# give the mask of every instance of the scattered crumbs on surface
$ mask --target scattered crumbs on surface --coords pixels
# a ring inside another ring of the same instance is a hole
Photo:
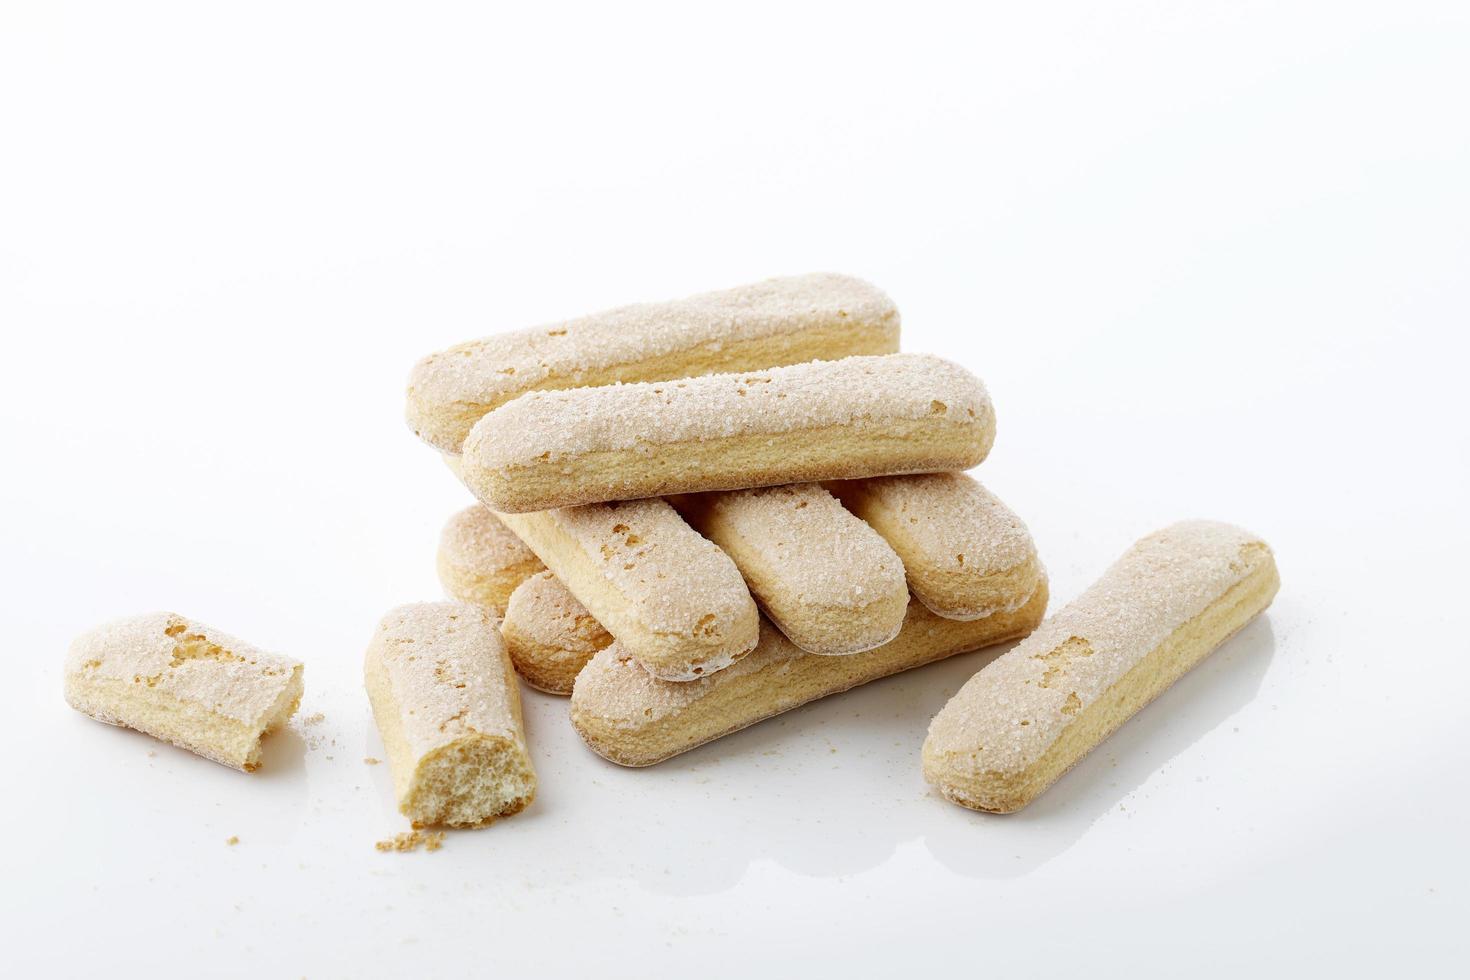
[[[234,835],[233,835],[226,839],[225,843],[230,846],[236,846],[239,842],[239,837]]]
[[[382,761],[373,757],[365,757],[363,760],[364,764],[369,765],[379,765]]]
[[[445,836],[444,832],[424,832],[415,830],[397,834],[392,838],[375,842],[375,849],[381,852],[413,852],[422,847],[430,853],[442,848]]]
[[[146,755],[150,758],[154,758],[158,754],[153,750],[149,750]]]
[[[326,746],[329,740],[326,734],[308,731],[322,724],[326,718],[325,714],[321,712],[316,712],[312,714],[294,719],[293,725],[302,736],[306,743],[309,750],[316,751]]]

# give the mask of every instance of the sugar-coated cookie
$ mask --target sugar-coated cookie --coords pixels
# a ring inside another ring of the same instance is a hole
[[[959,472],[881,478],[830,484],[831,488],[849,509],[879,533],[902,559],[913,595],[939,616],[960,620],[986,617],[1027,595],[1043,573],[1032,538],[1025,524],[1002,502],[972,478]]]
[[[825,655],[846,655],[871,650],[894,639],[903,623],[909,599],[902,563],[891,547],[871,528],[844,508],[828,491],[815,483],[684,496],[671,501],[695,529],[715,543],[733,560],[768,619],[804,652]]]
[[[953,802],[979,811],[1010,812],[1023,808],[1104,739],[1270,604],[1280,584],[1272,552],[1263,540],[1228,524],[1196,521],[1172,525],[1139,541],[1086,591],[1015,648],[976,674],[934,718],[922,751],[925,777]]]
[[[951,362],[927,355],[898,354],[809,363],[752,373],[713,375],[679,381],[532,392],[502,406],[480,419],[465,442],[460,467],[465,484],[496,512],[520,512],[603,501],[806,482],[968,469],[984,460],[995,438],[995,419],[986,389],[976,377]]]
[[[235,769],[253,772],[260,764],[262,735],[285,724],[298,706],[303,692],[302,663],[266,652],[222,632],[172,613],[161,612],[115,621],[80,636],[71,646],[64,667],[65,698],[72,707],[102,722],[138,730]]]
[[[453,347],[425,358],[413,370],[408,388],[407,419],[417,435],[444,452],[457,453],[473,425],[485,414],[528,391],[675,379],[719,372],[747,371],[854,355],[891,353],[898,350],[899,314],[890,298],[863,280],[835,274],[813,274],[771,280],[669,302],[632,305],[573,320],[490,337]]]
[[[551,572],[545,571],[527,578],[512,594],[500,629],[515,668],[531,687],[550,694],[570,695],[576,676],[595,654],[613,642],[612,637]]]
[[[665,500],[651,499],[498,516],[518,535],[622,647],[659,678],[684,682],[725,668],[750,652],[758,641],[759,613],[737,568],[720,549],[692,529]]]
[[[763,624],[761,641],[755,652],[727,670],[691,683],[669,683],[654,678],[614,643],[595,656],[577,678],[571,701],[572,724],[594,752],[619,765],[639,767],[652,765],[816,699],[934,661],[1026,635],[1042,620],[1048,598],[1044,578],[1021,608],[984,619],[965,622],[938,618],[917,602],[910,604],[904,627],[890,643],[865,653],[839,657],[804,654],[770,624]]]
[[[480,604],[494,610],[499,617],[504,615],[511,593],[530,576],[544,570],[544,566],[531,550],[486,507],[476,504],[454,514],[445,525],[440,536],[437,563],[439,577],[447,595],[453,599]]]
[[[471,828],[520,811],[533,801],[537,779],[526,747],[519,688],[494,615],[483,606],[459,602],[409,604],[392,610],[380,622],[367,649],[364,666],[367,691],[390,764],[400,811],[418,827],[440,825]]]

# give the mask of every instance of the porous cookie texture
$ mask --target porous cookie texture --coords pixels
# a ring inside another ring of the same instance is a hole
[[[262,735],[283,725],[299,706],[303,691],[303,666],[300,662],[264,651],[213,628],[167,611],[115,621],[76,638],[69,651],[64,668],[64,694],[69,705],[99,721],[140,731],[241,771],[254,771],[260,764]]]
[[[899,338],[899,313],[888,296],[862,280],[835,274],[813,274],[771,280],[669,302],[632,305],[576,319],[461,344],[423,359],[412,371],[407,396],[407,419],[417,435],[441,450],[456,454],[473,425],[488,412],[528,391],[675,379],[719,372],[757,370],[820,359],[896,352]]]
[[[973,478],[959,472],[870,479],[829,485],[846,506],[886,540],[902,560],[913,595],[939,616],[959,620],[982,618],[1003,610],[1029,592],[1043,573],[1031,535],[1023,522],[1003,503]]]
[[[525,741],[520,695],[514,672],[492,612],[481,606],[457,601],[406,605],[389,612],[378,625],[365,655],[366,687],[391,768],[400,811],[416,826],[476,827],[522,810],[534,800],[537,782]]]
[[[622,385],[529,393],[483,417],[465,442],[461,470],[465,484],[483,501],[499,512],[519,512],[602,501],[828,480],[968,469],[985,459],[995,437],[994,415],[986,389],[972,374],[946,360],[926,355],[896,354],[803,364],[754,373],[717,375],[672,382]]]
[[[614,763],[635,767],[652,765],[806,703],[914,667],[1026,635],[1042,620],[1048,598],[1044,580],[1021,608],[980,620],[964,622],[938,618],[918,603],[911,603],[903,628],[891,642],[867,653],[838,657],[804,654],[772,625],[764,624],[757,651],[725,671],[691,683],[669,683],[654,678],[615,644],[598,653],[577,678],[571,701],[572,724],[593,751]]]
[[[797,485],[686,496],[672,501],[694,528],[715,543],[733,560],[767,618],[804,652],[822,655],[848,655],[873,649],[894,639],[903,623],[909,598],[902,562],[880,535],[848,511],[820,484]]]
[[[688,681],[725,668],[754,649],[759,633],[759,612],[737,568],[719,548],[693,530],[665,500],[651,499],[515,514],[500,515],[599,623],[651,672],[665,680]]]
[[[1018,646],[976,674],[933,719],[923,750],[924,776],[948,799],[971,809],[1008,813],[1026,806],[1088,752],[1270,604],[1280,584],[1273,556],[1266,542],[1232,525],[1193,520],[1171,526],[1140,540],[1092,586]]]
[[[544,570],[544,566],[531,550],[486,507],[476,504],[453,515],[445,525],[440,537],[437,561],[438,574],[447,595],[454,599],[483,605],[503,616],[512,591],[529,577]]]
[[[552,573],[544,571],[527,579],[512,594],[500,629],[515,668],[529,685],[543,692],[565,696],[571,693],[576,676],[595,654],[613,642],[612,637]]]

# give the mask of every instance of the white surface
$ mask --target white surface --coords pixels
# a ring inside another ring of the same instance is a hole
[[[7,3],[0,16],[0,317],[5,343],[3,529],[7,679],[0,692],[8,748],[0,933],[7,975],[505,975],[912,975],[1359,975],[1451,972],[1467,953],[1467,742],[1465,330],[1470,321],[1465,4],[993,5],[982,14],[900,5],[885,10],[766,7],[483,11],[432,6]],[[917,754],[929,717],[986,657],[971,655],[817,704],[648,771],[623,771],[592,758],[568,728],[564,701],[527,695],[541,795],[528,813],[424,855],[377,854],[372,842],[400,830],[362,688],[359,661],[376,619],[395,603],[438,596],[432,561],[438,526],[467,496],[400,422],[402,382],[419,354],[493,330],[813,268],[869,276],[900,303],[907,348],[955,357],[986,378],[998,407],[999,442],[978,475],[1028,520],[1064,603],[1139,535],[1182,516],[1231,519],[1276,547],[1285,587],[1271,612],[1143,713],[1028,811],[1005,819],[963,812],[925,791]],[[171,608],[308,662],[306,714],[326,721],[271,741],[264,772],[249,778],[75,714],[62,704],[59,666],[70,637],[106,618]]]

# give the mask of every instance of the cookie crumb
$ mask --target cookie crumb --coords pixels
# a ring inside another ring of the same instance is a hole
[[[226,839],[225,843],[229,846],[236,846],[239,842],[239,838],[240,837],[233,835]]]
[[[444,832],[423,832],[416,830],[409,832],[399,833],[392,838],[375,842],[375,849],[381,852],[413,852],[424,846],[426,851],[433,852],[442,848],[445,836]]]
[[[313,726],[322,723],[325,719],[325,715],[321,712],[317,712],[302,719],[301,724],[308,726]]]
[[[372,757],[365,757],[363,760],[364,764],[369,765],[379,765],[382,760]]]

